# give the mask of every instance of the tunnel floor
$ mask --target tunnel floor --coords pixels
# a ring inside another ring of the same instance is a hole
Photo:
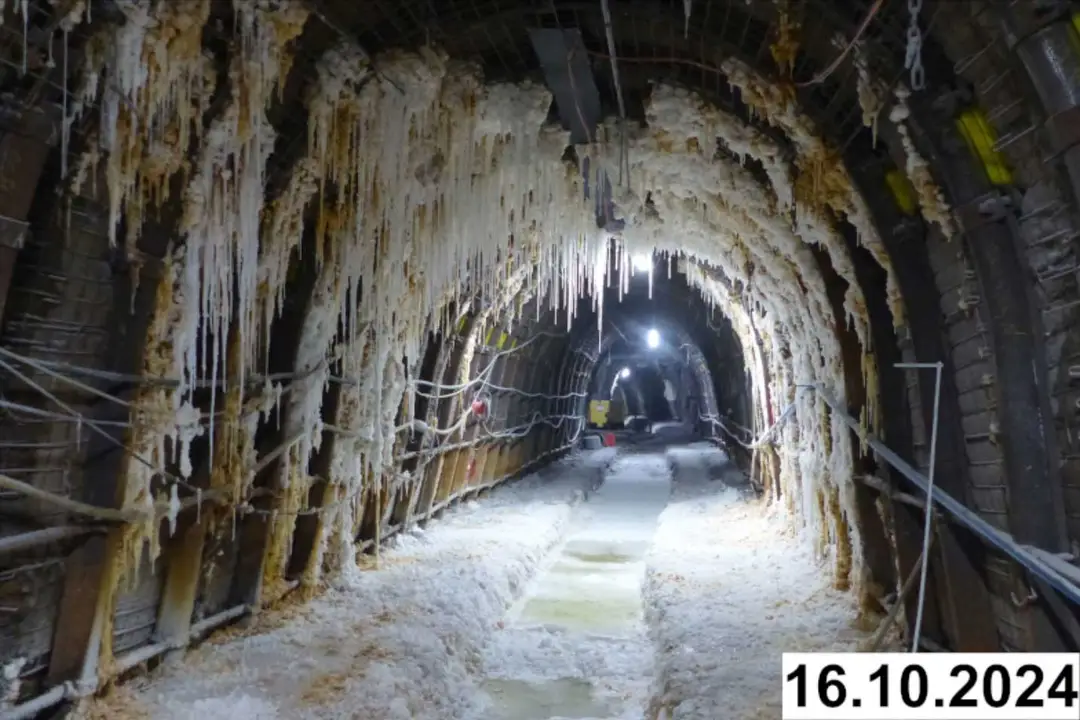
[[[251,627],[227,629],[190,653],[92,703],[85,717],[230,719],[357,718],[444,720],[694,720],[780,718],[779,658],[782,651],[854,650],[864,638],[850,596],[833,590],[807,543],[786,530],[788,523],[745,494],[742,475],[711,445],[583,452],[453,510],[431,526],[394,539],[375,569],[369,558],[310,603],[290,603],[261,613]],[[600,472],[605,482],[593,493]]]
[[[669,466],[662,453],[621,456],[606,473],[605,482],[581,510],[568,537],[510,613],[485,652],[485,680],[481,686],[491,699],[491,706],[473,720],[549,720],[553,718],[640,718],[651,689],[652,649],[646,630],[643,585],[646,575],[645,557],[652,545],[657,523],[671,493]]]

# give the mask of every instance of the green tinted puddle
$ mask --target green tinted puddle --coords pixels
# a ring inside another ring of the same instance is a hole
[[[496,678],[485,680],[480,687],[491,697],[493,704],[491,720],[548,720],[554,718],[578,719],[610,716],[610,708],[593,697],[593,687],[588,681],[576,678],[563,678],[551,680],[528,681]]]

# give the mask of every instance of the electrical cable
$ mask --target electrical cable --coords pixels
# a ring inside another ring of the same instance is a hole
[[[46,389],[4,360],[0,358],[0,368],[4,369],[69,413],[72,419],[79,423],[80,428],[83,424],[108,442],[122,451],[131,458],[170,481],[198,493],[200,489],[192,485],[180,477],[157,466],[110,433],[104,430],[98,422],[85,417]],[[7,352],[0,348],[0,354]]]
[[[851,51],[858,43],[872,20],[884,4],[884,0],[876,0],[868,11],[853,37],[830,65],[807,81],[795,84],[800,88],[820,84],[830,76],[839,66]]]

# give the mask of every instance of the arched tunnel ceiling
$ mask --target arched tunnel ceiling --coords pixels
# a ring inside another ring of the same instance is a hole
[[[107,561],[102,545],[79,550],[105,609],[142,591],[120,589],[118,578],[162,577],[151,561],[166,543],[164,572],[198,575],[202,551],[184,554],[170,544],[175,522],[197,506],[237,525],[236,535],[206,530],[206,541],[231,557],[225,588],[190,590],[178,628],[237,601],[254,606],[347,563],[352,541],[377,544],[380,533],[438,508],[572,446],[599,333],[610,343],[611,332],[583,311],[575,328],[565,318],[582,295],[600,295],[612,242],[622,257],[654,249],[675,255],[688,285],[651,304],[693,339],[713,375],[717,413],[750,397],[744,422],[758,433],[789,417],[754,455],[756,478],[813,537],[841,586],[871,605],[913,568],[918,553],[919,517],[897,506],[887,527],[863,478],[887,488],[898,476],[860,448],[840,415],[845,408],[924,472],[937,400],[942,408],[935,470],[941,487],[1021,542],[1055,554],[1080,541],[1080,465],[1075,464],[1072,369],[1077,350],[1074,204],[1080,176],[1067,84],[1037,60],[1075,63],[1036,24],[1069,28],[1066,2],[1049,15],[989,2],[927,2],[919,23],[928,87],[907,96],[905,4],[864,0],[698,1],[689,3],[610,1],[612,43],[607,41],[602,2],[221,2],[48,2],[7,8],[2,86],[9,96],[4,141],[37,163],[9,174],[0,250],[3,296],[4,467],[29,467],[32,484],[54,488],[57,456],[75,447],[79,459],[64,475],[67,491],[120,523],[93,529],[122,551]],[[945,529],[939,560],[957,593],[939,588],[931,636],[953,649],[1075,647],[1061,627],[1075,614],[1048,601],[1015,609],[1008,602],[1027,573],[959,528]],[[596,142],[573,142],[562,126],[567,108],[534,46],[535,29],[579,31],[595,91]],[[37,655],[51,678],[74,678],[83,648]],[[90,621],[60,608],[47,621],[57,637],[90,635]],[[943,361],[943,387],[895,368],[895,362]],[[470,393],[477,385],[497,387],[487,418],[471,417]],[[594,197],[606,172],[615,214],[597,219]],[[56,372],[76,367],[96,384],[73,390]],[[719,382],[717,352],[743,365]],[[720,341],[707,317],[711,307],[726,316]],[[80,440],[85,415],[102,447]],[[4,507],[36,507],[17,491]],[[25,451],[50,431],[50,450]],[[15,12],[27,12],[25,51]],[[803,388],[822,385],[835,404]]]

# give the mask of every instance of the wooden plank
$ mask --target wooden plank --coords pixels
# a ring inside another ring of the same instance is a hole
[[[501,440],[486,443],[481,459],[477,462],[476,473],[476,482],[480,484],[487,484],[498,479],[499,459],[505,442]],[[492,384],[504,387],[515,387],[518,380],[517,367],[523,363],[517,363],[515,354],[503,355],[499,362],[499,366],[492,370]],[[508,413],[507,418],[507,426],[514,423]],[[508,402],[508,406],[513,397],[512,394]],[[507,430],[506,426],[501,430]]]
[[[309,569],[318,575],[319,569],[309,568],[323,531],[324,514],[320,512],[297,516],[293,537],[293,543],[286,571],[286,580],[301,579]],[[329,503],[340,502],[338,489],[329,484],[333,453],[339,439],[336,433],[324,431],[320,449],[311,460],[311,472],[316,478],[309,492],[307,507],[325,509]],[[342,387],[341,383],[330,383],[324,395],[322,414],[328,423],[337,425]]]
[[[210,512],[200,514],[186,513],[179,518],[177,532],[170,538],[165,548],[166,576],[158,613],[158,620],[154,636],[155,641],[163,641],[185,645],[189,637],[200,580],[200,573],[207,528],[210,521]]]
[[[281,485],[282,470],[289,457],[288,451],[275,456],[261,471],[253,484],[268,492],[254,499],[250,504],[254,511],[243,516],[237,522],[238,557],[228,597],[230,605],[249,605],[248,622],[252,622],[264,605],[277,598],[267,596],[267,579],[277,587],[284,584],[288,557],[270,557],[280,547],[270,535],[281,529],[277,524],[284,523],[289,526],[288,533],[293,533],[298,518],[296,514],[283,513],[272,518],[271,513],[286,503],[285,494],[290,491]],[[328,266],[319,267],[315,255],[315,241],[301,243],[302,253],[291,260],[290,274],[294,273],[290,288],[290,301],[271,327],[268,357],[269,373],[296,373],[299,364],[311,358],[314,349],[303,345],[302,338],[314,291],[320,281],[320,272],[332,272]],[[268,423],[261,427],[256,439],[257,457],[264,458],[277,451],[301,429],[296,427],[295,404],[291,390],[280,413],[280,424]],[[264,579],[264,574],[276,575],[279,568],[281,575]],[[304,231],[309,234],[314,231],[309,227]]]
[[[409,527],[417,506],[423,482],[422,458],[418,457],[406,459],[402,464],[401,472],[410,475],[411,480],[403,491],[403,500],[396,505],[391,520],[391,525],[401,525],[404,530]],[[419,370],[418,379],[430,382],[443,375],[450,353],[450,339],[432,330],[428,336]],[[428,387],[428,394],[417,396],[413,415],[429,424],[435,421],[435,415],[439,401],[427,396],[432,395],[437,397],[438,393],[432,393]],[[408,442],[405,449],[407,453],[417,452],[425,443],[424,433],[416,433]]]
[[[108,609],[100,606],[102,598],[99,592],[103,570],[107,564],[109,543],[105,536],[93,535],[67,558],[63,588],[56,621],[54,626],[52,648],[45,682],[50,686],[79,678],[85,665],[96,661],[97,644],[91,641],[97,623],[102,633],[101,622]]]
[[[459,378],[465,345],[477,320],[475,313],[471,309],[463,318],[458,335],[447,339],[447,343],[452,343],[452,349],[444,372],[441,376],[441,384],[454,386]],[[430,516],[432,508],[436,505],[441,476],[446,459],[441,453],[423,467],[424,476],[417,505],[417,512],[425,518]],[[437,420],[438,427],[445,427],[456,413],[460,402],[459,396],[454,396],[437,402],[433,412]]]

